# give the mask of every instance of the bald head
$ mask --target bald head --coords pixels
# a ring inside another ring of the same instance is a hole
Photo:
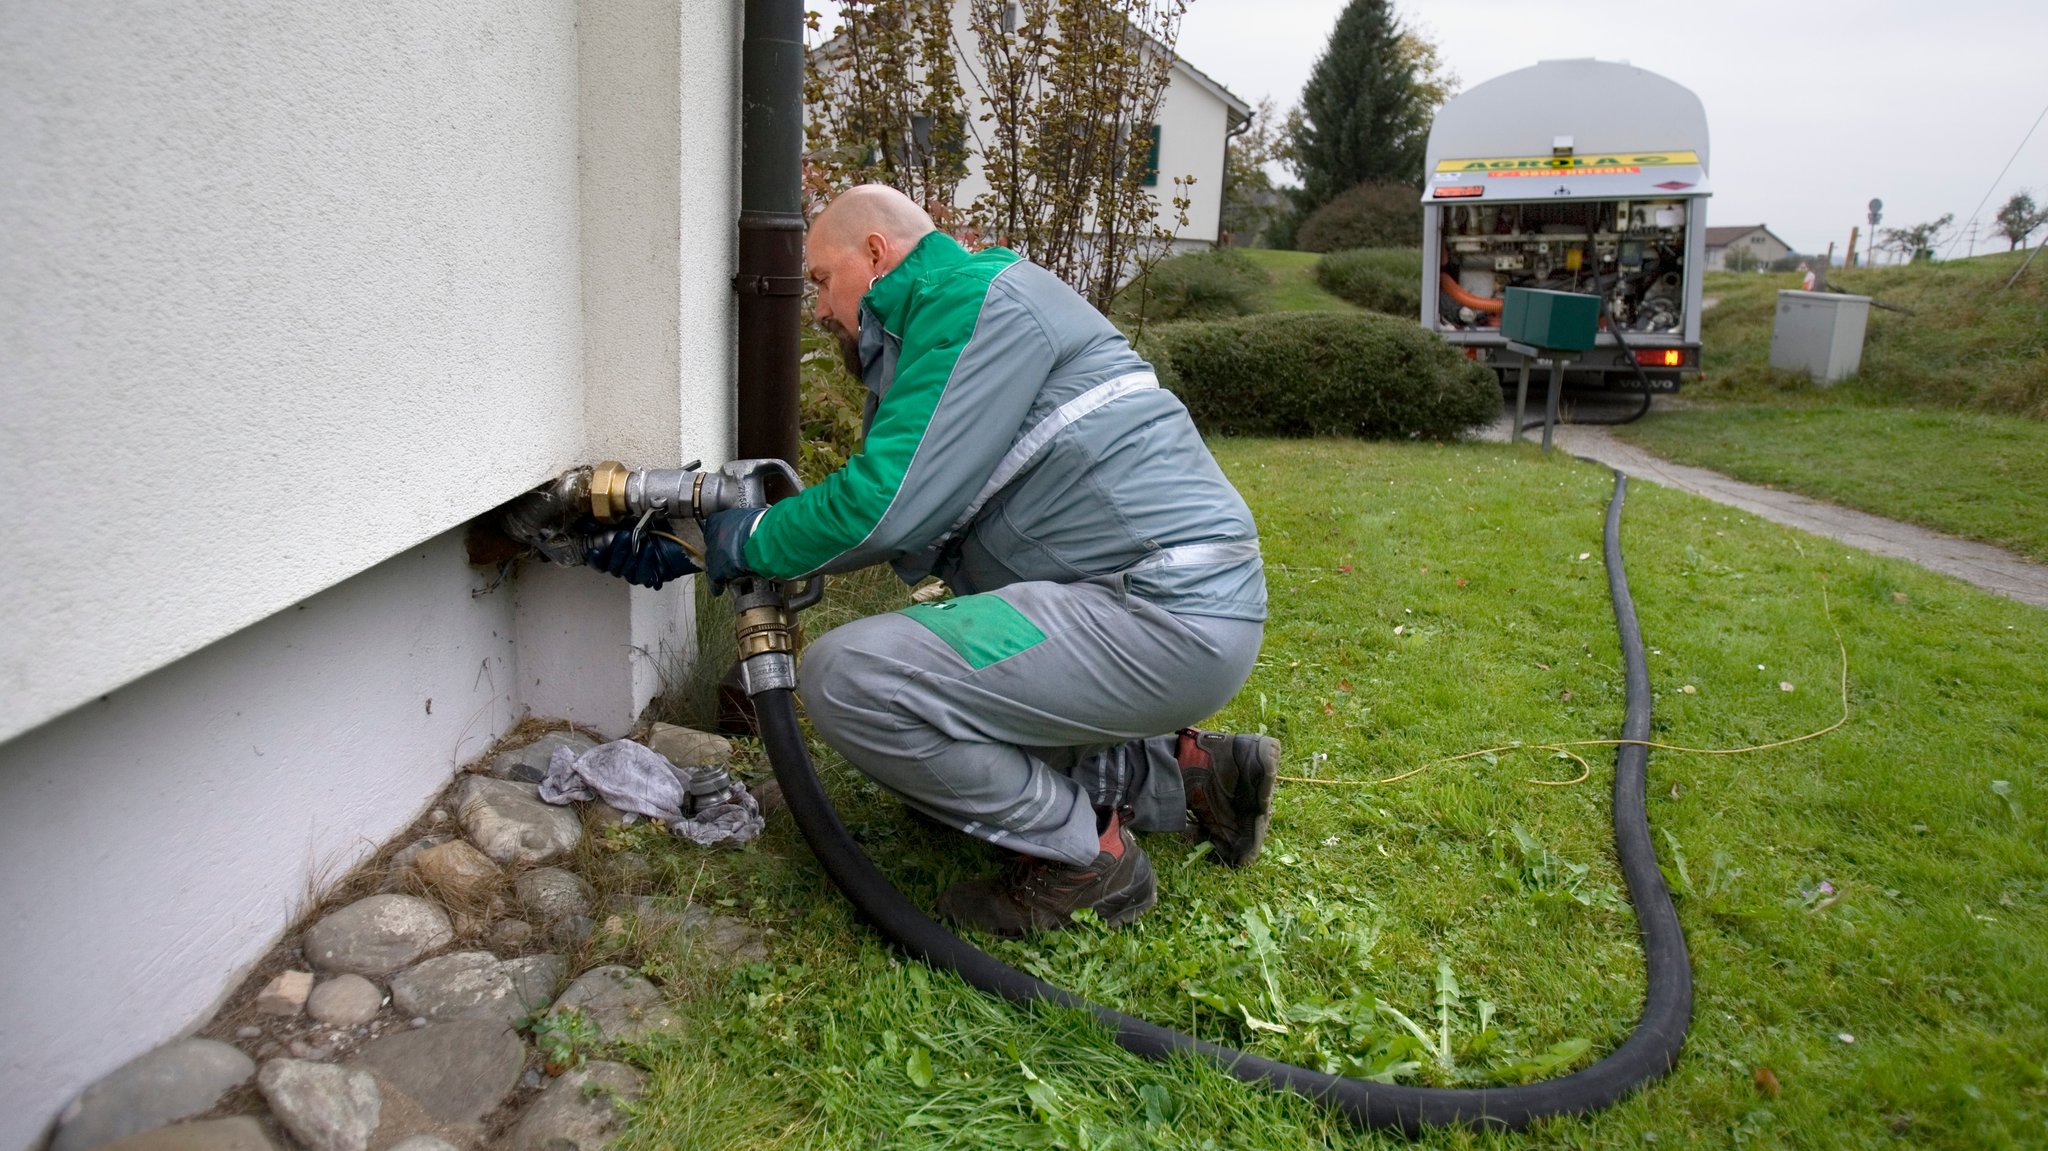
[[[815,249],[861,246],[871,236],[879,236],[904,255],[935,227],[928,214],[902,192],[886,184],[867,184],[850,189],[831,202],[810,225],[809,246]]]
[[[811,223],[805,247],[808,276],[816,287],[815,312],[817,320],[840,340],[843,355],[851,356],[857,341],[860,303],[875,281],[893,271],[934,227],[930,217],[910,199],[889,185],[873,184],[853,188],[832,201]]]

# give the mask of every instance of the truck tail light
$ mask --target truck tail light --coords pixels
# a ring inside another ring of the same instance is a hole
[[[1633,353],[1636,363],[1643,366],[1673,368],[1685,366],[1685,352],[1681,349],[1669,348],[1667,349],[1647,349],[1637,350]]]

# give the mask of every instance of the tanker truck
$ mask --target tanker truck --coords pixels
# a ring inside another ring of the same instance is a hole
[[[1674,81],[1628,64],[1579,59],[1544,62],[1486,81],[1447,102],[1436,114],[1425,159],[1422,324],[1507,380],[1522,364],[1500,332],[1503,294],[1510,286],[1577,292],[1600,297],[1600,327],[1595,347],[1567,363],[1565,384],[1581,388],[1612,387],[1670,392],[1698,372],[1709,165],[1708,129],[1701,101]]]

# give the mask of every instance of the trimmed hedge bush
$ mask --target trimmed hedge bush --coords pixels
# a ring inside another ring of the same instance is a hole
[[[1360,248],[1421,247],[1423,220],[1419,188],[1393,183],[1365,183],[1348,190],[1309,214],[1301,223],[1294,239],[1299,250],[1328,252]]]
[[[1371,248],[1335,252],[1322,256],[1315,265],[1316,280],[1325,291],[1370,310],[1412,319],[1420,315],[1421,307],[1422,252],[1418,249],[1388,248]]]
[[[1347,435],[1371,439],[1447,439],[1496,417],[1502,400],[1496,377],[1414,323],[1374,314],[1272,313],[1225,321],[1166,325],[1150,331],[1141,350],[1153,356],[1162,380],[1180,396],[1201,428],[1214,433],[1288,436]]]
[[[1238,249],[1225,248],[1164,259],[1125,287],[1118,295],[1115,310],[1120,316],[1154,322],[1229,318],[1257,312],[1270,283],[1269,276]]]

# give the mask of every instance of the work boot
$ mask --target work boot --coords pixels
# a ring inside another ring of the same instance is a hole
[[[1119,926],[1133,921],[1156,904],[1156,876],[1145,854],[1117,815],[1111,813],[1099,840],[1099,853],[1089,865],[1081,866],[1020,855],[1003,876],[965,881],[949,888],[937,901],[937,911],[950,922],[981,929],[1003,937],[1018,938],[1038,931],[1071,928],[1073,911],[1089,908],[1108,926]]]
[[[1230,867],[1243,867],[1259,855],[1270,820],[1272,795],[1281,751],[1278,741],[1266,736],[1202,731],[1190,728],[1180,731],[1177,752],[1190,819],[1188,837],[1213,844],[1215,859]]]

